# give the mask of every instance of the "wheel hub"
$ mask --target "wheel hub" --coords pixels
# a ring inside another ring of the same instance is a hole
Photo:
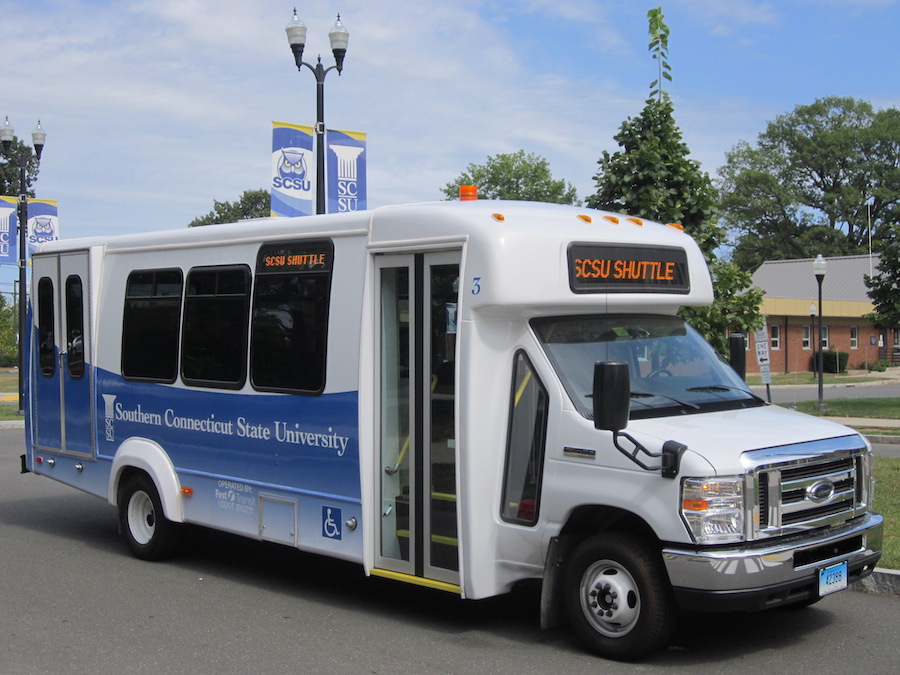
[[[582,579],[582,609],[594,628],[604,635],[615,637],[628,633],[634,626],[640,614],[640,599],[636,583],[627,570],[613,561],[599,561],[587,569]]]

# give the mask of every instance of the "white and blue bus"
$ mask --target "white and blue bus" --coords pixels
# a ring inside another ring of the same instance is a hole
[[[666,645],[680,609],[753,610],[789,603],[810,604],[871,572],[881,553],[882,519],[872,512],[871,455],[866,440],[850,429],[764,403],[677,313],[679,307],[712,302],[713,286],[701,252],[681,228],[578,207],[479,200],[379,208],[370,212],[259,221],[47,244],[33,257],[28,355],[25,471],[41,474],[105,499],[118,510],[123,535],[135,556],[153,560],[172,554],[192,528],[202,526],[356,562],[366,573],[444,590],[474,599],[502,594],[523,580],[542,580],[544,626],[566,619],[590,649],[604,656],[630,660]]]

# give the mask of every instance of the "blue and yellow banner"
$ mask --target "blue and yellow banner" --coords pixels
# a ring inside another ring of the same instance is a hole
[[[334,213],[363,210],[367,208],[366,151],[366,134],[362,132],[336,130],[328,129],[326,133],[326,143],[327,149],[326,162],[328,178],[327,193],[327,213]]]
[[[27,255],[31,255],[42,243],[59,239],[58,202],[54,200],[35,199],[28,199],[27,243]],[[17,198],[0,196],[0,264],[18,265],[18,213]]]
[[[314,127],[273,121],[272,166],[272,174],[270,212],[272,216],[300,216],[315,214],[315,162],[313,152]]]

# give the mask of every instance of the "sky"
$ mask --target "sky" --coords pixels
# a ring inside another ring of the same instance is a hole
[[[58,200],[62,238],[181,228],[212,209],[213,201],[235,201],[244,190],[270,186],[272,120],[314,125],[316,80],[307,69],[298,73],[284,31],[296,3],[280,0],[0,0],[0,112],[27,143],[38,118],[48,135],[35,188],[38,198]],[[328,127],[368,133],[368,206],[442,199],[441,188],[472,164],[521,149],[548,159],[553,175],[573,183],[581,200],[594,192],[597,162],[604,150],[617,151],[614,135],[627,118],[639,115],[658,71],[649,52],[647,10],[661,3],[630,0],[470,0],[405,2],[401,0],[296,0],[297,13],[308,27],[306,61],[321,55],[325,66],[333,63],[327,36],[338,13],[351,35],[343,73],[329,72],[325,82],[325,120]],[[661,4],[670,31],[669,50],[675,118],[694,159],[714,177],[729,150],[742,140],[752,143],[770,120],[826,96],[848,96],[869,101],[877,109],[900,106],[900,0],[670,0]]]

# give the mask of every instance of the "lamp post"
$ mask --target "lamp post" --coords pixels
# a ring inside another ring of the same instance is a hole
[[[818,354],[816,362],[818,381],[818,398],[816,406],[818,410],[827,408],[827,404],[823,400],[823,332],[823,299],[822,288],[824,279],[826,272],[827,263],[820,253],[813,262],[813,270],[818,286]]]
[[[18,195],[17,199],[18,211],[18,242],[19,246],[18,263],[19,272],[17,301],[18,305],[18,414],[24,415],[24,352],[26,313],[26,284],[27,250],[26,246],[28,211],[28,196],[25,189],[27,158],[24,154],[20,158]],[[12,143],[15,137],[7,117],[0,130],[0,142],[4,154],[11,158]],[[39,164],[46,136],[39,120],[32,134],[32,139],[35,155]]]
[[[315,66],[302,60],[306,39],[307,28],[299,18],[295,8],[293,16],[285,30],[298,70],[305,66],[313,72],[317,85],[317,117],[315,130],[317,151],[316,158],[316,214],[325,214],[325,151],[324,98],[324,80],[328,72],[334,69],[341,74],[349,40],[349,31],[342,25],[339,13],[336,22],[328,35],[335,61],[335,65],[324,68],[319,55]]]

